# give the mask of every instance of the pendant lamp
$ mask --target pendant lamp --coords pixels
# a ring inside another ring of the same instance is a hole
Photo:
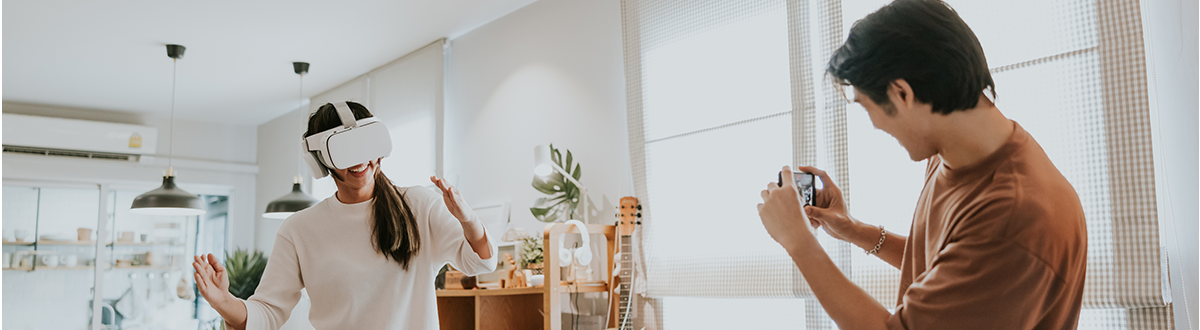
[[[175,174],[172,166],[173,156],[173,135],[176,70],[177,60],[183,56],[186,47],[180,45],[170,44],[167,46],[167,55],[173,59],[173,67],[172,90],[169,154],[169,162],[167,171],[163,179],[162,186],[138,196],[133,200],[130,211],[139,214],[178,216],[185,216],[200,215],[206,213],[205,203],[197,195],[186,192],[175,185]]]
[[[274,219],[284,219],[294,213],[312,206],[319,202],[318,200],[303,192],[301,186],[302,174],[296,174],[292,188],[292,192],[270,202],[267,206],[263,217]],[[303,74],[308,73],[309,63],[305,62],[293,62],[294,72],[300,76],[300,104],[299,108],[303,108]],[[303,118],[307,121],[306,111],[300,111]],[[298,158],[298,165],[303,166],[302,160]],[[303,173],[303,169],[298,167],[298,173]],[[302,156],[303,150],[300,150],[301,154],[297,154]]]

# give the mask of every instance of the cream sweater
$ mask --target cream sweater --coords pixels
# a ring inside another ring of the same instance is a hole
[[[334,196],[288,218],[279,229],[269,261],[255,294],[246,301],[248,330],[278,329],[285,323],[301,296],[300,290],[306,287],[311,300],[310,322],[317,329],[435,329],[439,327],[434,281],[440,267],[447,262],[468,275],[495,271],[497,250],[488,238],[492,258],[482,260],[466,240],[460,223],[446,208],[442,196],[422,187],[401,188],[418,223],[421,246],[406,272],[397,262],[387,259],[373,248],[371,230],[371,201],[355,204],[343,204]]]

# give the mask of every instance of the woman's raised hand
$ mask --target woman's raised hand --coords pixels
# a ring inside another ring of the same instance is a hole
[[[468,222],[474,219],[474,211],[468,205],[459,191],[444,180],[435,176],[431,176],[430,179],[439,189],[443,196],[444,202],[450,213],[454,216],[461,222]]]
[[[229,299],[237,299],[228,291],[229,285],[229,281],[228,274],[224,266],[211,254],[195,256],[195,260],[192,265],[196,271],[194,275],[197,287],[202,296],[208,301],[211,306],[221,306]]]

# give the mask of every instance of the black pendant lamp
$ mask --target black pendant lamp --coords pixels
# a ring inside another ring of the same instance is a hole
[[[267,206],[263,217],[274,219],[283,219],[298,211],[308,208],[318,203],[318,200],[303,192],[301,185],[302,176],[299,174],[295,176],[293,185],[292,192],[270,202]],[[302,88],[303,74],[308,73],[309,63],[305,62],[293,62],[294,72],[300,76],[300,108],[303,108],[303,97]],[[302,160],[298,159],[298,165],[303,166]],[[299,173],[303,173],[303,169],[298,167]],[[300,112],[302,115],[306,114],[305,110]],[[303,116],[305,120],[308,116]],[[301,155],[305,151],[301,150]]]
[[[200,215],[206,213],[205,203],[197,195],[186,192],[175,185],[175,174],[172,166],[173,156],[173,133],[175,93],[175,83],[176,77],[175,68],[178,59],[184,55],[185,47],[180,45],[171,44],[167,46],[167,55],[173,59],[173,67],[172,90],[169,154],[169,164],[166,175],[164,176],[162,186],[138,196],[133,200],[130,211],[139,214],[178,216],[187,216]]]

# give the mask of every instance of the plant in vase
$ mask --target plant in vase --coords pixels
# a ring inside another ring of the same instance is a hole
[[[246,250],[238,249],[232,255],[226,254],[225,266],[227,270],[229,278],[229,289],[230,293],[239,298],[244,300],[253,295],[260,281],[267,264],[267,259],[260,250],[250,254]]]
[[[533,207],[529,208],[537,220],[544,222],[559,222],[577,218],[577,209],[581,196],[581,189],[571,181],[566,179],[562,173],[555,171],[543,177],[535,175],[531,183],[534,188],[548,196],[537,199]],[[573,154],[566,149],[565,163],[561,152],[550,144],[551,153],[550,157],[554,164],[561,168],[577,181],[581,178],[581,165],[577,163],[573,164]]]
[[[544,257],[542,240],[538,237],[528,237],[522,239],[521,248],[519,252],[519,261],[522,268],[531,270],[534,275],[542,274]]]

